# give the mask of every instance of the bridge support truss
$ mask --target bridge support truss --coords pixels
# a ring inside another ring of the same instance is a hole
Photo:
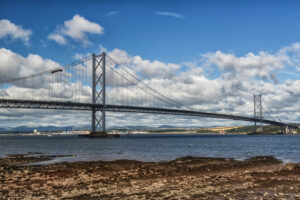
[[[261,129],[258,131],[262,133],[263,130],[262,123],[263,118],[262,113],[262,97],[261,99],[262,95],[260,94],[258,95],[254,95],[254,118],[259,120],[259,128]],[[254,124],[254,132],[257,132],[257,121],[255,121]]]
[[[106,83],[105,82],[105,53],[100,54],[102,55],[97,55],[93,54],[92,57],[92,105],[94,105],[92,108],[92,129],[91,134],[95,133],[98,131],[105,133],[106,130],[105,119],[105,88]],[[96,106],[98,104],[102,104],[102,111],[97,111]],[[100,112],[100,116],[98,113]]]

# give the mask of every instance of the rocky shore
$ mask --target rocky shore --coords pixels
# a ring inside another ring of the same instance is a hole
[[[238,161],[233,159],[217,158],[205,158],[187,157],[181,158],[168,162],[140,162],[136,161],[122,160],[107,162],[102,161],[92,162],[60,163],[58,164],[39,166],[22,165],[29,162],[35,162],[50,159],[52,157],[37,155],[12,155],[6,158],[0,159],[0,199],[300,199],[300,163],[296,164],[284,164],[280,161],[272,157],[256,157],[242,161]]]

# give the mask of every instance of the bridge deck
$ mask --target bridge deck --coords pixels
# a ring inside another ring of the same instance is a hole
[[[147,107],[131,106],[121,105],[111,105],[107,104],[109,105],[105,105],[105,111],[116,112],[130,112],[139,113],[162,114],[177,115],[194,116],[214,118],[235,120],[253,122],[260,122],[260,119],[252,117],[233,115],[205,112],[197,111],[174,109],[159,108]],[[103,108],[102,104],[81,103],[65,102],[45,101],[23,100],[18,100],[0,99],[0,108],[19,108],[42,109],[48,109],[71,110],[82,110],[91,111],[93,107],[100,112]],[[281,122],[270,120],[264,119],[261,121],[265,124],[280,126],[288,126],[292,128],[299,128],[296,126]]]

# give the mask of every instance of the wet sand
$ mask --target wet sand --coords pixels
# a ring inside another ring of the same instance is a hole
[[[12,155],[9,157],[0,159],[0,199],[300,199],[300,163],[296,164],[284,164],[280,161],[272,157],[257,157],[242,161],[238,161],[233,159],[215,158],[203,158],[187,157],[181,158],[168,162],[140,162],[136,161],[122,160],[107,162],[102,161],[92,162],[60,163],[51,165],[39,166],[28,166],[20,165],[30,162],[36,162],[51,159],[51,157],[42,156],[38,155]]]

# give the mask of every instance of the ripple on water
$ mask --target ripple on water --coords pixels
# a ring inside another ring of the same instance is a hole
[[[206,157],[218,157],[233,158],[241,160],[257,156],[273,156],[285,162],[300,162],[300,135],[271,135],[257,136],[235,135],[188,135],[127,135],[120,138],[93,139],[87,138],[80,138],[70,135],[49,137],[47,136],[21,136],[23,135],[4,136],[0,135],[0,157],[5,157],[9,154],[23,154],[27,152],[38,152],[44,155],[72,155],[74,156],[60,157],[48,162],[65,162],[104,160],[111,160],[124,159],[144,161],[166,161],[173,160],[179,157],[187,156]]]

